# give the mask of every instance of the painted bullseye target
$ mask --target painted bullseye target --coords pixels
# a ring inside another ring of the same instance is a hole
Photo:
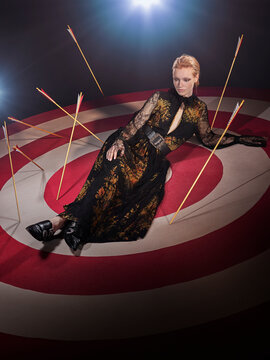
[[[166,196],[156,215],[158,217],[171,214],[176,211],[179,204],[179,199],[184,198],[190,186],[189,178],[195,178],[209,156],[209,151],[191,144],[186,144],[172,153],[168,158],[170,160],[173,174],[168,183],[165,190]],[[47,182],[44,194],[44,198],[50,208],[58,214],[63,210],[63,205],[67,204],[73,201],[81,189],[96,158],[98,151],[94,151],[79,158],[69,163],[65,172],[65,182],[62,189],[62,195],[57,202],[55,195],[57,192],[62,172],[62,168],[57,171]],[[198,187],[198,191],[194,192],[189,199],[185,206],[186,207],[202,199],[214,189],[222,177],[222,163],[215,155],[213,159],[203,176],[207,178],[203,187]],[[182,179],[181,184],[179,184],[179,179]],[[78,174],[78,178],[73,175]]]
[[[1,215],[1,249],[0,258],[1,290],[5,291],[10,301],[7,307],[11,311],[14,295],[21,293],[43,305],[52,316],[59,316],[63,319],[66,313],[61,306],[62,301],[79,304],[81,310],[88,314],[80,325],[76,318],[80,314],[75,310],[70,320],[78,332],[61,334],[62,321],[53,330],[39,327],[38,323],[28,326],[22,310],[20,325],[4,322],[0,326],[0,331],[23,336],[26,327],[28,336],[37,336],[50,339],[69,339],[122,338],[178,329],[221,317],[242,310],[241,306],[235,302],[206,313],[203,305],[195,301],[190,308],[190,314],[195,308],[199,311],[196,320],[187,314],[183,317],[184,305],[190,296],[201,294],[205,301],[213,301],[210,290],[218,285],[221,298],[229,290],[222,287],[221,277],[233,277],[235,286],[242,280],[234,274],[243,274],[248,267],[263,272],[269,259],[269,245],[263,224],[267,221],[265,209],[269,207],[269,148],[262,149],[237,145],[217,151],[199,182],[173,225],[169,225],[169,221],[206,160],[210,152],[193,139],[168,156],[171,163],[172,176],[166,184],[165,196],[149,232],[145,238],[134,242],[95,244],[86,244],[80,253],[74,255],[63,241],[55,240],[45,246],[32,238],[25,230],[26,225],[49,218],[62,211],[63,204],[73,201],[84,182],[101,146],[97,140],[88,136],[83,129],[76,127],[61,197],[55,200],[70,131],[72,125],[63,114],[56,112],[34,117],[32,122],[56,130],[54,131],[67,137],[59,140],[46,135],[40,139],[34,130],[15,126],[9,128],[12,145],[17,144],[46,170],[42,172],[35,168],[18,154],[14,154],[15,173],[22,219],[19,225],[16,220],[16,207],[12,197],[12,183],[4,141],[0,141],[1,150],[4,155],[0,160],[2,170],[0,200],[5,206]],[[126,124],[133,112],[141,106],[150,93],[128,94],[105,99],[99,104],[83,104],[79,117],[80,121],[104,141],[115,129]],[[243,110],[231,128],[233,132],[268,136],[269,132],[269,115],[254,117],[262,101],[250,99],[250,114]],[[149,310],[148,304],[140,315],[133,316],[122,303],[147,304],[152,296],[157,296],[156,310],[161,310],[163,301],[168,294],[171,301],[170,314],[177,313],[176,317],[171,316],[157,328],[149,321],[155,309]],[[106,304],[110,313],[116,310],[120,320],[119,330],[113,332],[109,329],[90,330],[87,321],[91,317],[92,324],[98,324]],[[235,104],[235,98],[226,98],[221,112],[215,123],[215,127],[224,127]],[[267,292],[262,291],[246,302],[246,309],[270,299]],[[218,99],[213,95],[201,97],[208,105],[210,117]],[[247,296],[250,289],[242,285],[239,289],[240,296]],[[205,279],[209,279],[209,292],[204,290]],[[37,308],[35,315],[37,319],[42,320]],[[26,310],[31,308],[30,301],[24,305]],[[134,325],[127,330],[126,326],[128,322]],[[263,289],[265,284],[262,279],[259,285]]]

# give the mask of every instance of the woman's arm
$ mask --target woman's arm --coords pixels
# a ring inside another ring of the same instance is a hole
[[[220,135],[214,133],[211,129],[209,124],[208,115],[208,110],[206,104],[203,104],[203,108],[199,119],[198,120],[196,131],[196,134],[198,138],[203,144],[204,145],[209,148],[214,148],[220,138]],[[221,148],[229,146],[234,144],[238,142],[235,135],[225,134],[217,148]]]
[[[219,140],[221,135],[215,134],[211,129],[209,123],[208,116],[208,112],[206,104],[203,104],[203,107],[200,118],[199,117],[196,130],[196,134],[200,141],[207,147],[213,149]],[[219,149],[230,146],[234,144],[242,144],[250,146],[265,147],[267,144],[267,139],[263,137],[257,136],[243,135],[239,136],[226,133],[217,148]]]
[[[138,129],[139,129],[146,123],[157,104],[160,94],[159,92],[155,92],[145,103],[141,110],[136,113],[120,134],[119,138],[115,141],[111,147],[107,152],[106,157],[109,160],[116,159],[119,151],[121,157],[124,153],[125,149],[124,142],[132,138],[136,133]]]

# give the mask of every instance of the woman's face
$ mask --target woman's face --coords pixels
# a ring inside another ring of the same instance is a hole
[[[193,75],[193,71],[194,71],[192,67],[186,67],[188,68],[183,68],[179,69],[177,68],[173,70],[173,82],[175,89],[179,95],[186,97],[192,96],[194,84],[198,81],[198,75],[194,77]]]

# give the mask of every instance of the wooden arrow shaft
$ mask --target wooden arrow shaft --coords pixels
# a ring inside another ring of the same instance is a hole
[[[36,129],[44,132],[48,133],[57,137],[63,138],[63,136],[59,135],[43,129],[36,126],[31,125],[22,121],[16,119],[12,117],[9,117],[7,118],[11,120],[25,125]]]
[[[92,75],[99,89],[103,96],[104,96],[104,94],[94,74],[91,68],[84,55],[77,41],[77,40],[75,41],[78,48],[81,53],[81,56],[82,54],[84,61],[85,59],[86,64]]]
[[[20,149],[16,146],[13,146],[13,150],[14,149],[21,153],[21,154],[35,165],[41,169],[43,171],[45,170],[28,156]]]
[[[228,76],[227,77],[226,82],[223,89],[218,105],[218,106],[215,113],[212,123],[211,128],[212,129],[220,106],[223,98],[223,96],[225,92],[227,85],[228,82],[234,65],[236,58],[236,56],[235,56],[231,65]]]
[[[75,117],[71,134],[69,142],[68,149],[66,154],[65,161],[62,172],[61,177],[60,183],[58,191],[56,200],[60,199],[59,198],[59,196],[61,188],[64,175],[67,162],[70,149],[72,140],[75,127],[76,123],[77,113],[76,113]]]
[[[10,148],[9,139],[7,129],[6,123],[4,120],[4,123],[6,135],[7,144],[8,148],[9,158],[11,170],[13,182],[14,191],[16,200],[17,209],[19,220],[20,223],[21,219],[19,207],[18,198],[17,193],[15,180],[13,167],[11,155]]]
[[[222,94],[219,101],[218,106],[215,113],[211,126],[211,131],[214,125],[215,120],[221,104],[222,99],[226,89],[228,81],[230,77],[233,67],[239,51],[240,47],[242,43],[243,37],[243,35],[242,34],[240,41],[239,46],[238,46],[231,66],[223,89]]]
[[[37,89],[37,90],[50,100],[52,102],[60,109],[64,112],[71,118],[74,120],[87,131],[92,135],[98,140],[103,143],[104,143],[101,139],[92,132],[80,122],[77,120],[75,120],[75,118],[63,108],[58,104],[51,98],[47,96],[38,88]]]
[[[228,129],[230,125],[242,106],[244,102],[244,100],[243,99],[238,109],[230,120],[226,127],[215,146],[211,153],[200,172],[196,178],[194,182],[188,192],[184,199],[178,208],[176,212],[170,222],[171,225],[176,216],[182,207],[189,195],[196,184],[198,180],[214,153]]]
[[[83,51],[82,51],[80,46],[71,28],[68,25],[68,29],[71,31],[73,40],[74,40],[83,58],[95,81],[99,89],[103,96],[104,96],[104,94],[94,74],[87,60],[84,55]]]

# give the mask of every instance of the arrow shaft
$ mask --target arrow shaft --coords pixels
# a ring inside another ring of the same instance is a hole
[[[231,65],[228,76],[227,77],[223,90],[219,101],[218,106],[215,113],[212,123],[211,128],[212,129],[220,106],[223,98],[223,96],[225,92],[227,85],[228,82],[234,65],[236,58],[236,56],[235,56]]]
[[[17,150],[19,152],[26,158],[30,161],[35,165],[40,168],[40,169],[44,171],[44,169],[40,166],[28,156],[20,149],[18,147],[14,146],[13,148]]]
[[[211,126],[211,130],[212,130],[217,114],[222,100],[223,98],[224,93],[226,89],[228,81],[230,77],[233,67],[239,51],[240,47],[242,43],[243,38],[243,34],[242,34],[239,45],[237,47],[233,61],[228,75],[227,78],[225,85],[223,89],[222,94],[219,101],[218,106],[213,119]]]
[[[18,200],[16,186],[15,180],[13,167],[11,155],[10,148],[9,139],[7,129],[6,122],[4,121],[5,130],[6,134],[6,138],[7,142],[9,157],[11,170],[13,182],[14,191],[15,195],[16,202],[18,215],[20,223],[21,219],[20,213]]]
[[[77,113],[76,113],[71,134],[69,142],[68,149],[66,154],[65,161],[62,172],[61,177],[60,183],[57,195],[57,201],[59,198],[59,196],[61,188],[64,175],[65,171],[66,165],[67,162],[70,149],[72,140],[75,127],[76,123]]]
[[[93,77],[99,89],[103,96],[104,96],[104,94],[94,74],[89,64],[82,51],[76,39],[75,42],[85,62]]]
[[[178,208],[176,212],[170,222],[171,225],[172,223],[188,197],[204,170],[214,153],[228,129],[233,120],[240,110],[244,102],[244,100],[243,99],[241,103],[239,106],[238,110],[237,110],[232,118],[227,125],[219,139],[211,153],[200,172],[192,185],[184,199],[181,204]]]
[[[63,138],[63,136],[59,135],[43,129],[36,126],[31,125],[22,121],[16,119],[12,117],[8,117],[8,119],[9,119],[16,122],[23,124],[29,127],[34,128],[41,131],[45,132],[58,137]]]
[[[64,112],[71,118],[74,120],[87,131],[92,135],[98,140],[103,143],[104,143],[103,141],[92,132],[80,122],[77,120],[63,108],[58,104],[51,98],[47,96],[39,89],[37,88],[38,91],[46,97],[52,102],[60,109]]]

